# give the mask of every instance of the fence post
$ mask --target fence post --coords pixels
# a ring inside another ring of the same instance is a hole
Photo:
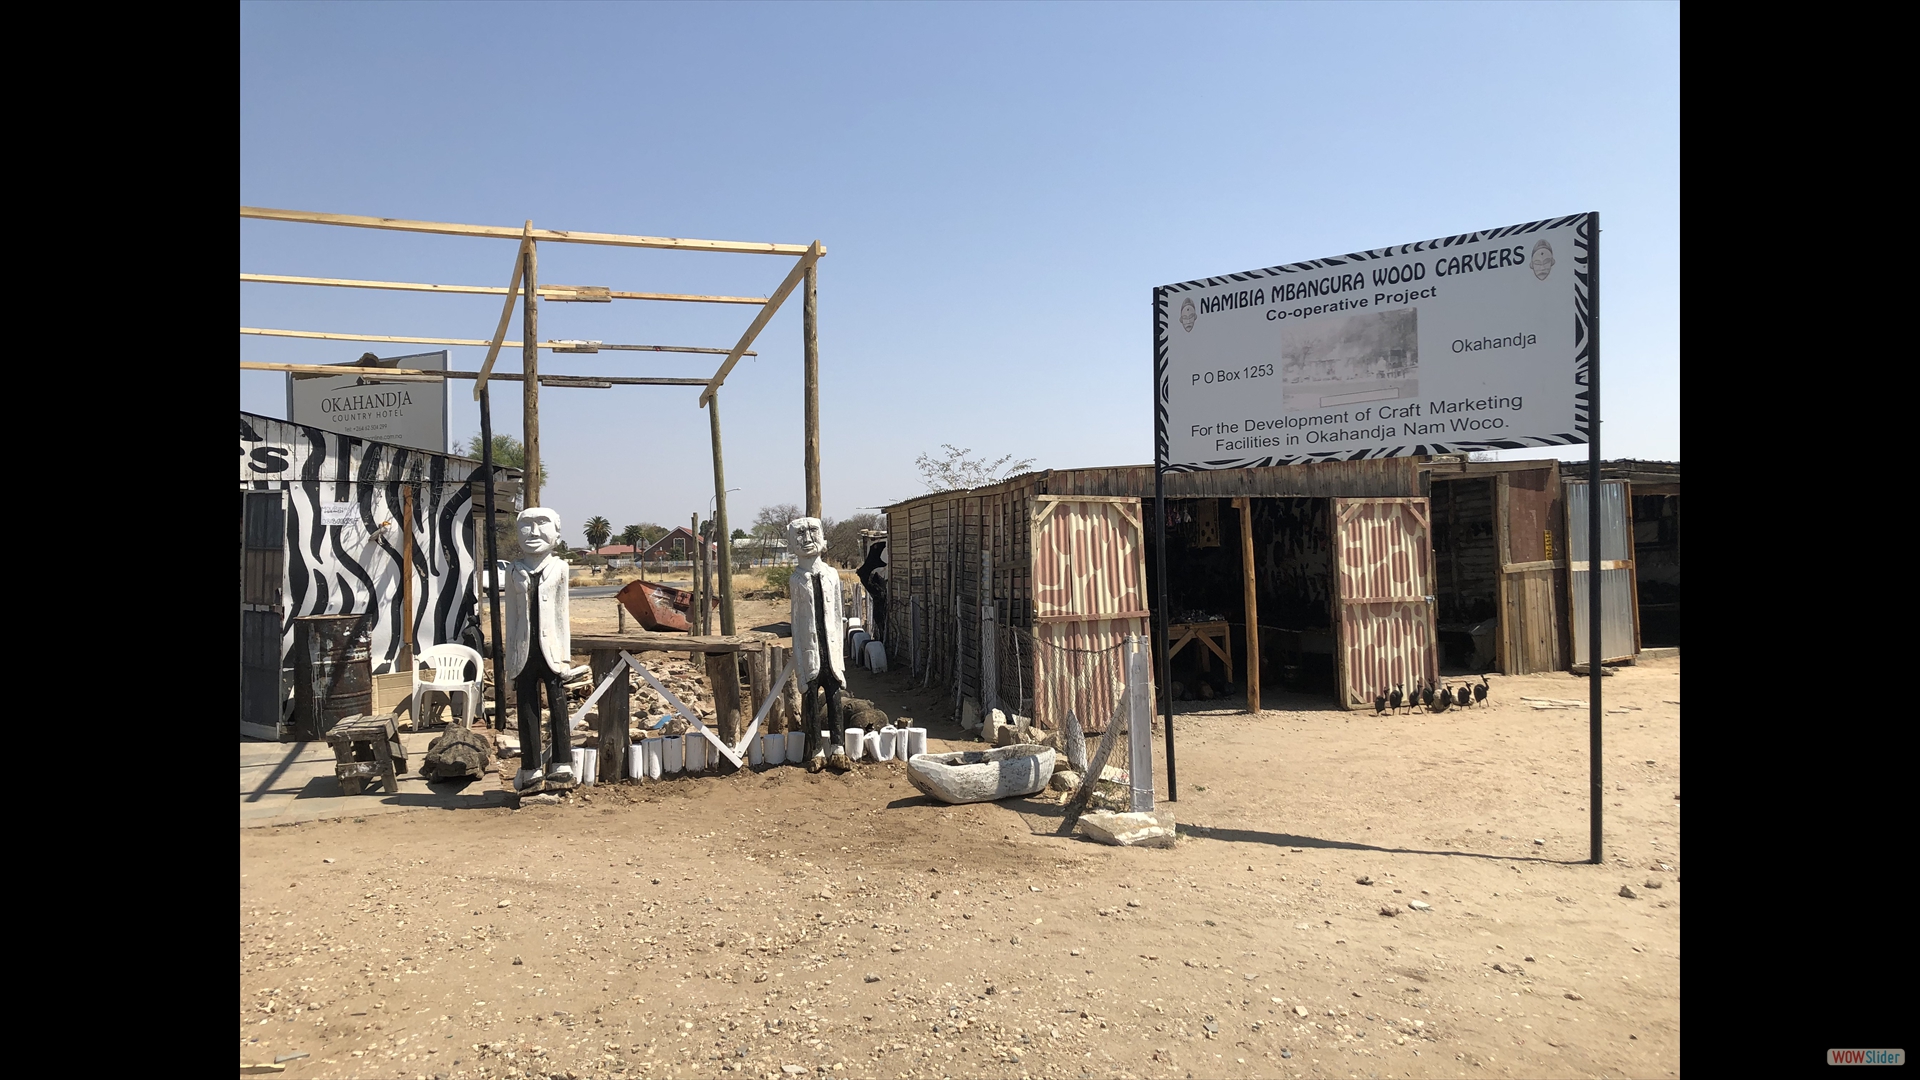
[[[1147,653],[1139,636],[1129,634],[1127,641],[1128,649],[1126,686],[1129,748],[1129,774],[1131,786],[1131,808],[1133,812],[1148,813],[1154,811],[1151,723],[1152,702],[1148,694]]]

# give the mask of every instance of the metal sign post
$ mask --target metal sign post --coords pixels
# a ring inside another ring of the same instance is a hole
[[[1600,230],[1598,213],[1590,214],[1588,317],[1589,339],[1588,387],[1589,432],[1588,525],[1590,736],[1590,863],[1599,864],[1603,860],[1602,797],[1602,662],[1603,657],[1601,605],[1602,587],[1601,517],[1599,511],[1601,451],[1600,405],[1600,323],[1599,314]]]

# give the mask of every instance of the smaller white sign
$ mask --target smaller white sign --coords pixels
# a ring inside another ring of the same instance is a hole
[[[358,505],[351,502],[323,502],[321,509],[322,525],[327,526],[343,526],[356,524],[358,520]]]

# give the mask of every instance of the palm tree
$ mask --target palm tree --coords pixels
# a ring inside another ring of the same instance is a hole
[[[610,522],[602,516],[594,516],[587,521],[583,527],[583,531],[590,545],[595,551],[609,540],[612,530]]]
[[[638,525],[627,525],[620,534],[620,541],[634,549],[634,554],[638,556],[643,537],[642,527]]]

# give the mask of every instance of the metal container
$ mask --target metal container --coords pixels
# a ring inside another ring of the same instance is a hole
[[[297,740],[320,740],[340,719],[370,713],[372,696],[371,655],[367,615],[325,615],[295,617],[295,701],[294,724]]]

